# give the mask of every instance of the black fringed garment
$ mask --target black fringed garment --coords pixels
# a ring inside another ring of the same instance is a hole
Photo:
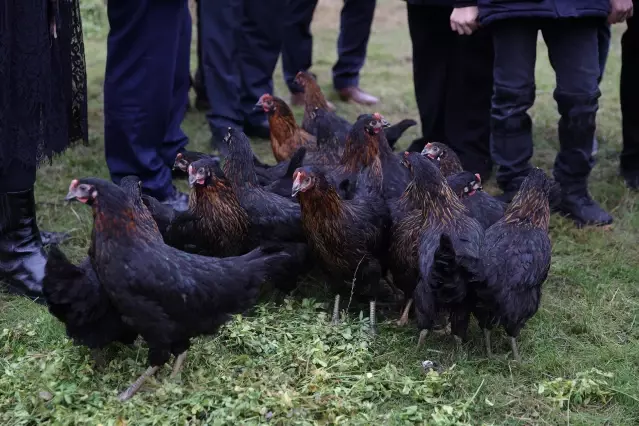
[[[80,12],[78,0],[0,0],[0,176],[13,160],[32,167],[62,152],[72,143],[80,140],[87,141],[87,100],[86,69]]]

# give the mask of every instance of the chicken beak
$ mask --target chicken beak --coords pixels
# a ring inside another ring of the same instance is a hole
[[[77,196],[77,191],[74,189],[70,189],[67,195],[65,196],[64,200],[68,202],[74,201],[77,200],[78,194]]]
[[[391,124],[386,119],[382,117],[381,122],[382,129],[391,127]]]
[[[301,176],[299,173],[295,178],[295,179],[292,186],[292,197],[296,197],[298,193],[302,191],[302,185]]]
[[[197,180],[197,176],[193,174],[189,174],[188,178],[188,182],[190,187],[193,187],[195,183]]]
[[[255,105],[253,109],[255,111],[263,111],[264,109],[264,104],[262,99],[260,99]]]

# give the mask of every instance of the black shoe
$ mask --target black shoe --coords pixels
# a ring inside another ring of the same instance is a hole
[[[576,192],[568,193],[562,190],[562,197],[555,210],[560,214],[573,220],[577,227],[592,226],[603,226],[613,223],[613,217],[608,213],[595,201],[591,197],[587,190],[585,189]]]
[[[164,204],[171,206],[175,211],[182,212],[188,210],[188,196],[174,188],[173,194],[161,201]]]
[[[24,295],[31,298],[40,303],[45,303],[42,293],[42,280],[44,276],[47,259],[36,222],[34,193],[32,189],[22,192],[0,194],[0,202],[2,209],[0,216],[0,279],[7,287],[9,293]]]
[[[635,191],[639,190],[639,171],[627,172],[622,171],[620,174],[623,177],[626,184],[628,188]]]
[[[258,124],[244,123],[244,133],[250,138],[270,139],[270,131],[268,121],[264,121]]]

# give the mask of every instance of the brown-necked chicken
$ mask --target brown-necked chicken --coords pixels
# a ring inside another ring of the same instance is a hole
[[[401,165],[400,158],[394,154],[386,142],[383,129],[389,125],[382,115],[378,113],[363,115],[353,126],[348,134],[346,145],[340,164],[336,181],[340,182],[346,179],[356,180],[356,188],[375,188],[385,200],[397,199],[401,196],[410,179],[410,175],[406,168]],[[351,189],[347,196],[352,196],[352,184]]]
[[[405,153],[404,164],[411,172],[412,183],[422,195],[422,209],[423,219],[418,250],[420,278],[414,293],[414,303],[420,335],[419,344],[423,343],[428,331],[432,329],[442,310],[450,313],[451,332],[459,343],[465,339],[470,315],[474,306],[473,289],[476,281],[481,280],[480,249],[483,239],[484,230],[476,220],[468,216],[468,211],[448,185],[444,177],[436,165],[418,153]]]
[[[193,162],[202,159],[209,158],[219,163],[220,162],[220,158],[214,155],[207,154],[195,151],[188,151],[184,150],[186,151],[179,152],[176,156],[173,167],[174,174],[178,170],[183,177],[188,177],[188,166]]]
[[[260,98],[255,107],[265,112],[269,121],[271,147],[275,158],[278,162],[289,160],[296,151],[301,147],[315,147],[316,137],[298,126],[292,111],[285,101],[270,94],[264,94]]]
[[[258,241],[269,240],[295,242],[306,242],[302,227],[300,206],[290,196],[286,198],[264,190],[259,184],[252,159],[252,152],[249,139],[239,130],[230,128],[223,141],[228,145],[229,153],[224,164],[224,175],[229,179],[242,207],[246,210],[251,221],[251,237]]]
[[[421,153],[421,155],[425,156],[438,163],[439,168],[444,177],[452,176],[452,174],[459,173],[464,171],[460,161],[457,155],[450,147],[443,143],[439,142],[428,142],[425,146]]]
[[[336,294],[332,319],[335,324],[339,320],[340,297],[351,294],[353,285],[357,292],[366,292],[370,301],[370,325],[372,334],[376,332],[375,306],[377,293],[380,289],[380,280],[386,273],[385,262],[390,222],[387,209],[381,197],[363,192],[358,192],[352,200],[341,199],[332,183],[318,167],[307,166],[296,170],[292,194],[298,197],[302,211],[302,222],[307,239],[316,259],[331,279],[330,284]]]
[[[489,228],[503,216],[507,205],[489,194],[483,191],[480,175],[464,171],[447,177],[447,181],[452,190],[455,192],[469,211],[471,216],[478,220],[484,229]]]
[[[317,135],[316,110],[320,109],[326,112],[328,119],[335,134],[343,144],[346,139],[348,133],[352,126],[350,122],[330,110],[325,97],[316,81],[309,72],[300,71],[295,78],[295,82],[304,88],[304,96],[305,108],[302,128],[311,134]],[[387,137],[386,141],[392,149],[405,130],[417,124],[414,120],[406,119],[397,124],[384,129]],[[362,117],[361,115],[358,120]]]
[[[100,350],[111,344],[117,342],[127,345],[133,344],[138,334],[130,326],[125,323],[120,314],[113,305],[98,278],[88,257],[77,266],[71,263],[57,246],[51,245],[49,249],[42,286],[44,295],[49,312],[65,325],[67,335],[76,344],[85,346],[90,349],[94,360],[99,367],[105,363]]]
[[[517,346],[516,339],[528,320],[534,316],[540,305],[543,284],[548,276],[551,262],[551,242],[548,235],[548,228],[550,216],[549,198],[553,185],[542,169],[535,168],[527,176],[517,194],[506,210],[505,215],[486,231],[481,252],[482,267],[485,272],[484,284],[477,289],[478,304],[484,308],[475,313],[484,332],[487,352],[491,356],[490,330],[496,325],[503,326],[510,338],[514,359],[521,361]]]
[[[92,207],[94,222],[90,254],[91,263],[98,279],[124,323],[145,339],[149,347],[148,360],[150,367],[120,396],[120,400],[127,400],[139,389],[147,378],[155,373],[174,354],[176,359],[173,375],[180,372],[192,337],[213,334],[234,314],[244,312],[254,305],[261,284],[268,279],[276,280],[296,272],[299,261],[296,253],[289,253],[276,246],[262,247],[242,256],[219,259],[190,254],[166,245],[150,215],[140,215],[130,198],[123,189],[105,180],[94,178],[85,178],[71,182],[66,201],[76,200]]]

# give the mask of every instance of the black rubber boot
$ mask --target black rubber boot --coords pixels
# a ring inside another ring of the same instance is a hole
[[[591,197],[585,185],[569,188],[561,187],[561,200],[558,204],[555,209],[558,213],[573,220],[577,227],[590,226],[601,226],[611,224],[613,220],[612,216],[608,213],[595,201]]]
[[[0,215],[0,281],[6,286],[9,293],[24,295],[44,304],[42,294],[42,281],[47,261],[38,227],[36,222],[34,193],[31,189],[26,191],[0,194],[0,201],[2,208]]]

